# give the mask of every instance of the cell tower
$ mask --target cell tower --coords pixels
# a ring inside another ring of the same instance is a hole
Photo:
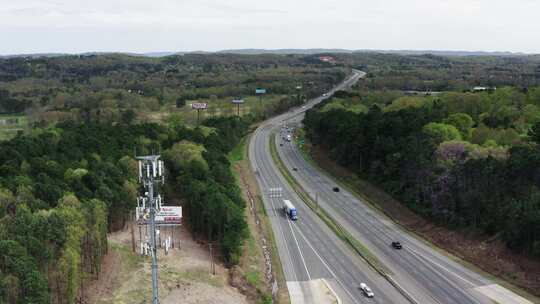
[[[145,191],[144,196],[139,197],[138,201],[143,204],[145,212],[144,216],[148,218],[150,226],[150,239],[143,250],[147,252],[151,255],[152,263],[152,304],[159,304],[158,291],[157,262],[156,229],[155,216],[161,209],[161,195],[154,192],[154,188],[160,183],[163,184],[165,179],[164,176],[164,166],[163,161],[159,160],[160,155],[149,155],[136,157],[139,161],[139,181],[144,187]]]

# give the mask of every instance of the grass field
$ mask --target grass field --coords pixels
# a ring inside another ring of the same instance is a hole
[[[181,121],[187,124],[194,125],[197,123],[197,111],[191,108],[191,103],[208,103],[208,108],[204,110],[200,110],[199,116],[200,122],[207,118],[223,116],[234,116],[238,115],[243,116],[250,114],[257,114],[269,110],[277,104],[283,98],[287,95],[267,95],[260,99],[256,96],[243,97],[244,103],[239,106],[232,104],[232,97],[219,99],[203,99],[186,101],[186,106],[177,109],[175,105],[168,105],[157,111],[148,113],[140,118],[152,122],[162,122],[167,120],[171,115],[175,115],[179,117]]]

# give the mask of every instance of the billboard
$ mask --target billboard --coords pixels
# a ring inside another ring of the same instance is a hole
[[[266,89],[258,88],[255,90],[256,95],[257,94],[266,94]]]
[[[234,104],[243,104],[244,102],[244,100],[242,99],[233,99],[232,102]]]
[[[155,218],[155,223],[158,225],[168,224],[171,225],[177,225],[181,224],[182,216],[182,207],[176,206],[162,206],[159,212],[156,213]],[[144,225],[149,224],[149,212],[148,208],[138,207],[136,209],[136,219],[139,224]]]
[[[207,103],[193,103],[191,104],[192,108],[193,109],[195,109],[199,110],[203,109],[207,109],[208,105]]]

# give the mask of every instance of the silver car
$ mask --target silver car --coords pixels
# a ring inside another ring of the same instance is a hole
[[[365,283],[361,283],[360,285],[360,289],[362,290],[366,297],[371,298],[372,298],[374,297],[374,293],[372,291]]]

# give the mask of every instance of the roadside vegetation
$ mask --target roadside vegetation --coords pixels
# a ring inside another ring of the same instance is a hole
[[[405,80],[387,85],[394,90],[377,90],[373,80],[388,74],[377,70],[371,79],[364,80],[351,92],[337,92],[333,97],[308,112],[304,121],[306,139],[319,151],[324,151],[328,157],[364,180],[377,185],[417,214],[435,224],[487,241],[486,246],[496,246],[501,242],[514,253],[531,261],[540,260],[540,152],[540,86],[518,87],[506,86],[464,91],[447,91],[427,94],[406,91],[410,89],[432,90],[449,88],[433,88],[431,80],[421,81],[418,76],[426,73],[420,67],[416,75],[424,88],[411,87]],[[534,267],[510,273],[502,271],[498,274],[530,290],[538,290],[538,268]],[[524,83],[538,83],[539,78],[533,78]],[[521,268],[532,263],[520,262]],[[499,272],[490,266],[488,271]],[[525,62],[531,66],[535,62]],[[402,75],[399,69],[396,75]]]

